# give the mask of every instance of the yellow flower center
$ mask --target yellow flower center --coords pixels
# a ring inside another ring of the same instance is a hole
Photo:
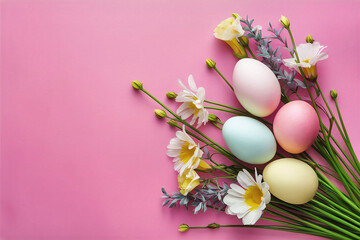
[[[245,203],[252,208],[249,210],[251,211],[258,208],[261,203],[261,198],[263,195],[263,193],[260,188],[256,185],[254,186],[250,186],[246,191],[244,195]]]
[[[187,142],[185,142],[182,146],[181,148],[179,157],[181,162],[184,164],[186,164],[191,158],[194,155],[196,147],[194,147],[191,149],[189,149],[189,145],[191,145]]]
[[[310,59],[305,59],[307,60],[303,60],[302,62],[309,63]]]
[[[194,115],[197,117],[200,110],[200,108],[199,110],[193,102],[189,102],[189,108],[193,110],[194,110]],[[193,99],[194,101],[198,100],[198,98],[194,96]]]

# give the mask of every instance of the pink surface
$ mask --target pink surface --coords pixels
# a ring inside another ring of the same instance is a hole
[[[268,19],[278,26],[278,17],[283,14],[289,17],[298,43],[303,42],[307,34],[311,33],[315,39],[328,46],[329,59],[319,64],[319,80],[325,91],[335,88],[339,94],[339,100],[356,152],[360,151],[359,66],[360,19],[358,1],[293,1],[255,1],[170,1],[158,0],[112,1],[108,0],[84,1],[7,0],[1,2],[1,188],[1,229],[0,238],[5,240],[146,239],[318,239],[314,237],[262,230],[238,229],[203,230],[178,233],[178,224],[203,225],[213,222],[224,224],[239,224],[238,218],[211,211],[195,215],[182,208],[169,209],[161,207],[161,185],[171,192],[178,190],[172,161],[165,154],[167,144],[175,131],[153,116],[153,109],[159,106],[131,88],[130,81],[136,79],[143,81],[146,88],[175,109],[177,105],[165,100],[164,92],[179,89],[175,80],[180,77],[184,81],[191,72],[199,86],[205,86],[208,99],[239,106],[235,97],[215,73],[206,68],[204,61],[209,57],[215,59],[225,76],[230,77],[236,60],[227,45],[213,38],[212,31],[217,24],[234,12],[256,18],[256,24],[267,25]],[[221,135],[210,125],[207,131],[221,142]],[[225,120],[228,115],[217,114]]]

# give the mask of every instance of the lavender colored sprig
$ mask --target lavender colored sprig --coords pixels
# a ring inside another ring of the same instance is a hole
[[[172,195],[168,194],[164,188],[161,189],[163,193],[162,198],[166,198],[162,205],[163,207],[167,205],[170,209],[174,207],[178,204],[180,206],[185,206],[186,210],[190,206],[194,206],[194,214],[197,214],[201,210],[206,211],[208,206],[214,208],[218,209],[220,211],[226,206],[223,202],[223,198],[226,194],[229,188],[224,182],[223,186],[215,187],[211,185],[207,185],[201,189],[195,189],[186,196],[185,196],[180,193],[173,193]]]

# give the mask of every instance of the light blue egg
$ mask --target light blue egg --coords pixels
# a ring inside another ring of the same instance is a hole
[[[239,159],[245,162],[252,164],[262,164],[267,162],[271,160],[274,156],[276,152],[276,141],[273,134],[268,127],[259,121],[249,117],[237,116],[238,117],[233,117],[227,120],[224,125],[222,131],[223,136],[226,143],[231,152]]]

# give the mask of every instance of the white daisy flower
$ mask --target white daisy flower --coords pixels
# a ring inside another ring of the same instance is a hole
[[[183,89],[178,95],[175,99],[178,102],[183,102],[183,104],[178,108],[176,113],[184,120],[188,118],[192,115],[194,115],[190,123],[192,125],[194,124],[197,118],[198,118],[197,128],[201,126],[204,122],[204,126],[208,121],[208,111],[204,107],[205,93],[205,89],[202,87],[197,88],[193,76],[189,74],[188,81],[190,88],[189,89],[182,83],[180,79],[178,80],[179,84]]]
[[[167,147],[168,149],[166,154],[170,157],[174,157],[173,162],[175,163],[174,168],[179,174],[181,177],[185,172],[190,173],[189,170],[198,169],[206,170],[211,168],[205,161],[201,160],[202,154],[203,156],[203,151],[200,149],[199,144],[196,144],[191,137],[187,134],[185,130],[185,126],[183,126],[183,131],[176,131],[176,138],[171,139],[169,144]]]
[[[328,58],[328,54],[321,52],[327,47],[325,46],[321,46],[319,42],[315,42],[311,43],[301,44],[300,45],[296,47],[300,62],[296,62],[296,58],[284,59],[283,61],[284,65],[290,68],[294,68],[297,72],[300,72],[298,67],[302,68],[307,79],[312,80],[310,81],[315,81],[317,77],[316,67],[316,63],[319,61],[324,60]]]
[[[262,182],[262,175],[258,175],[255,167],[255,176],[256,180],[252,177],[248,171],[244,169],[238,173],[237,180],[240,185],[236,184],[231,184],[226,196],[224,198],[224,202],[227,206],[226,213],[230,215],[236,215],[240,220],[242,217],[242,221],[244,225],[253,225],[258,221],[267,205],[270,201],[271,197],[268,184],[266,182]]]

